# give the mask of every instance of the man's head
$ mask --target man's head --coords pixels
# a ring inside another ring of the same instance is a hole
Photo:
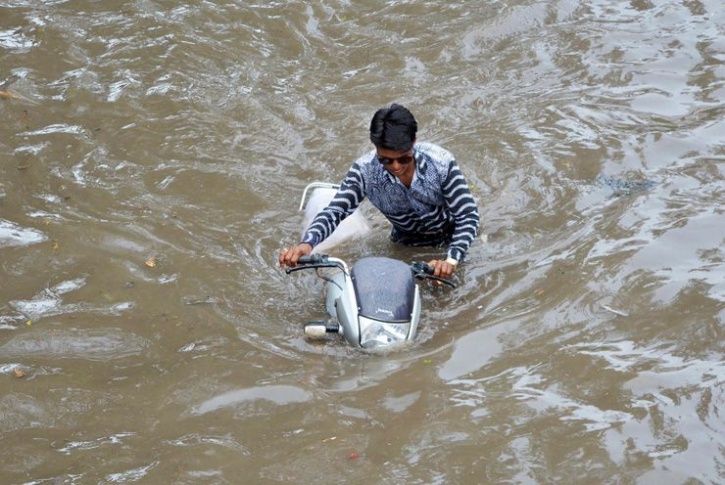
[[[391,150],[397,152],[402,152],[409,151],[415,142],[417,130],[417,123],[411,112],[403,106],[398,104],[393,104],[389,107],[379,109],[373,116],[370,126],[370,141],[379,149]]]

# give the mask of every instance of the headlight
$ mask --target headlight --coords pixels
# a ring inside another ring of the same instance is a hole
[[[361,346],[365,348],[377,348],[386,347],[402,343],[406,341],[410,330],[410,322],[402,323],[390,323],[373,320],[363,317],[359,317]]]

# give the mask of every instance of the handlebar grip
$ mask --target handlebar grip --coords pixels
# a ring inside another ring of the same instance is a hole
[[[337,263],[328,261],[329,256],[325,254],[314,254],[310,255],[302,256],[297,260],[297,266],[285,268],[286,274],[305,269],[311,269],[325,267],[331,267],[335,268],[339,267]]]
[[[417,274],[422,273],[426,275],[433,275],[434,271],[431,266],[424,262],[414,262],[411,266],[414,273]]]
[[[316,264],[320,263],[325,262],[328,256],[320,254],[311,254],[313,255],[301,256],[298,260],[298,264],[302,265],[309,264]]]

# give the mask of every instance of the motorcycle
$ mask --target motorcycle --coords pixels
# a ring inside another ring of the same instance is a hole
[[[312,339],[320,339],[329,334],[341,334],[351,345],[368,349],[381,349],[393,347],[412,341],[416,336],[421,310],[420,290],[415,280],[430,279],[455,288],[451,281],[434,276],[432,267],[423,262],[405,263],[399,260],[386,257],[365,257],[356,261],[350,269],[345,261],[325,254],[313,254],[300,258],[296,267],[284,269],[287,274],[297,271],[315,269],[318,276],[325,281],[325,309],[332,319],[325,322],[308,322],[304,328],[305,335]],[[327,184],[311,183],[303,195],[300,209],[305,208],[305,198],[309,188],[319,188],[328,191],[324,199],[333,197],[328,193],[334,186]],[[332,275],[320,273],[320,268],[333,268]]]
[[[284,269],[287,274],[301,270],[328,268],[337,269],[332,276],[318,274],[326,283],[325,307],[327,312],[335,321],[307,323],[304,328],[305,335],[312,339],[320,339],[331,333],[340,333],[351,345],[368,349],[377,349],[393,347],[413,340],[417,332],[421,309],[420,290],[414,279],[431,279],[455,288],[454,283],[433,275],[433,269],[425,262],[415,262],[409,265],[399,260],[385,257],[367,257],[359,259],[350,270],[342,259],[319,254],[301,257],[296,267]]]

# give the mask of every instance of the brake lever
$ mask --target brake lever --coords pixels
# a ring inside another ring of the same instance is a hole
[[[455,288],[456,286],[454,283],[447,279],[438,277],[431,275],[425,275],[420,278],[425,279],[429,279],[437,281],[446,285],[452,288]]]
[[[308,269],[323,268],[327,267],[334,268],[339,268],[339,264],[324,262],[326,263],[318,263],[298,264],[297,266],[290,268],[285,268],[285,274],[289,274],[293,272]]]

